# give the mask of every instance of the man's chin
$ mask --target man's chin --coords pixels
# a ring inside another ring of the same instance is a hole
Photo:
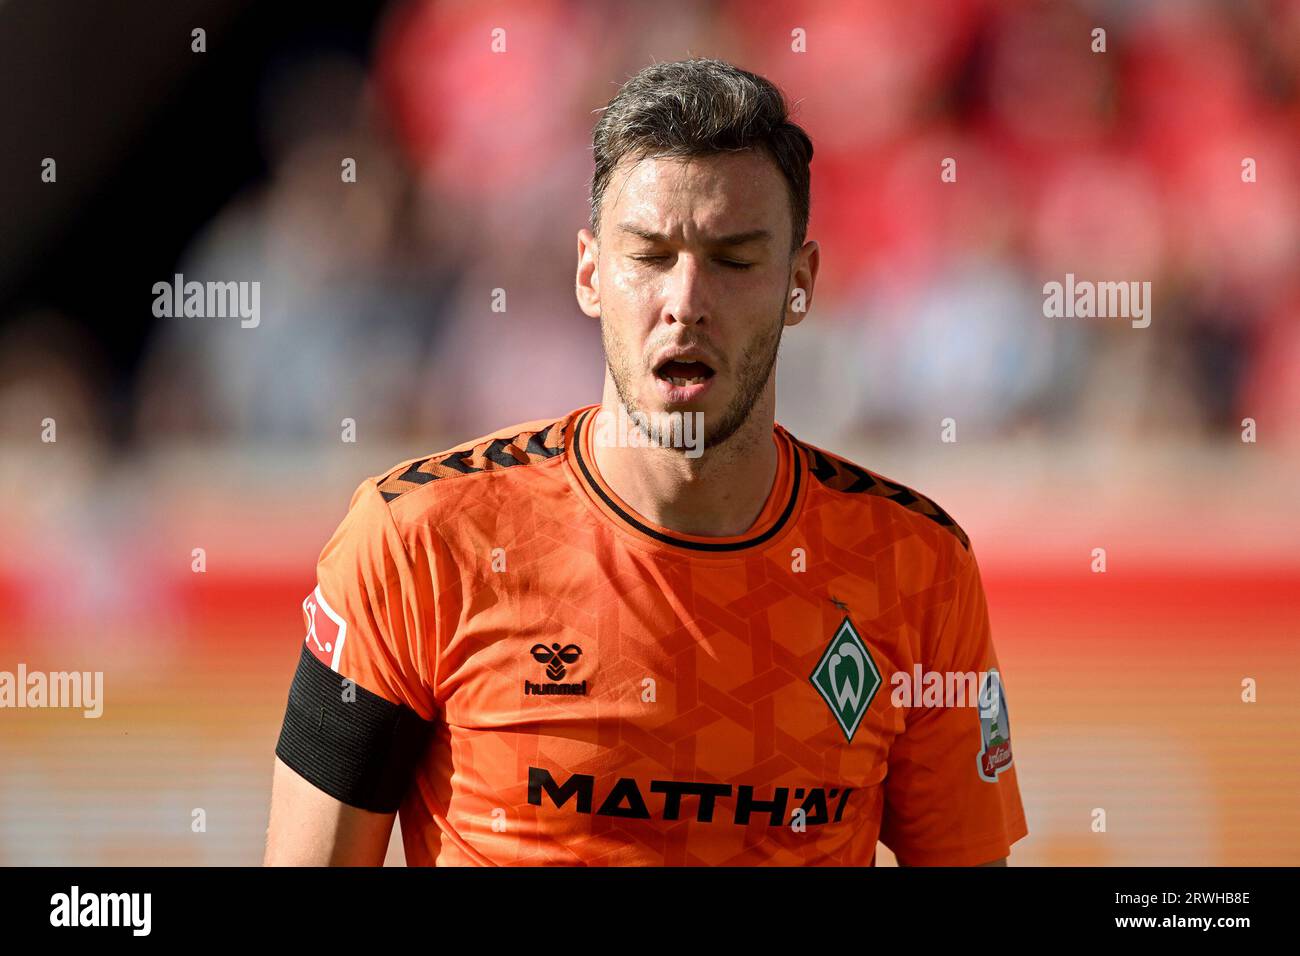
[[[689,416],[699,421],[702,428],[704,422],[721,416],[723,405],[713,400],[712,396],[690,401],[667,401],[656,395],[653,400],[645,402],[638,407],[637,412],[649,420],[678,418]]]

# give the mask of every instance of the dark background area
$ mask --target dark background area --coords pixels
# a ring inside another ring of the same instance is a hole
[[[0,152],[0,324],[27,310],[51,307],[71,318],[97,347],[116,440],[124,439],[135,369],[155,324],[148,287],[139,276],[171,277],[186,243],[237,191],[267,174],[265,140],[273,131],[259,128],[260,101],[279,74],[316,52],[340,52],[366,64],[384,3],[360,0],[339,4],[254,3],[244,0],[165,3],[11,0],[0,5],[0,90],[0,125],[6,145]],[[40,181],[43,158],[57,160],[57,185]],[[191,30],[205,28],[207,52],[191,52]]]

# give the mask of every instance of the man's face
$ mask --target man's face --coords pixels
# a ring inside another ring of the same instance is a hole
[[[622,163],[606,188],[597,254],[585,229],[579,236],[579,298],[587,314],[600,317],[607,363],[621,402],[631,413],[702,412],[707,444],[719,446],[747,420],[757,401],[769,387],[783,326],[803,317],[789,309],[789,291],[796,269],[790,251],[792,228],[787,186],[776,165],[761,152],[748,151],[688,159],[652,158]]]

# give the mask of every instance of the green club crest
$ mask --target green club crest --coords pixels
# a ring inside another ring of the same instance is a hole
[[[826,703],[850,742],[883,681],[867,647],[846,615],[810,677],[811,683]]]

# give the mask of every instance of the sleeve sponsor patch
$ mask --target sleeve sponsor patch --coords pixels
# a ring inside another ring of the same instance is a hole
[[[1000,675],[996,669],[990,669],[985,676],[979,695],[980,713],[981,748],[977,760],[981,779],[987,782],[996,782],[998,774],[1006,770],[1012,763],[1012,756],[1009,725],[1005,694]]]

